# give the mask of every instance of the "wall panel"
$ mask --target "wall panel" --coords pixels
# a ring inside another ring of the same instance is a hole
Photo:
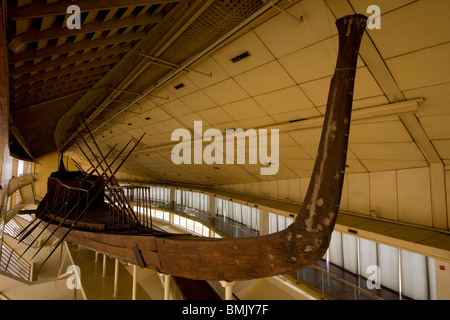
[[[415,169],[400,170],[397,172],[398,192],[399,220],[404,222],[422,225],[431,227],[432,225],[431,203],[430,186],[430,177],[428,168],[417,168]]]
[[[296,178],[297,179],[289,179],[289,194],[288,196],[290,201],[298,202],[302,202],[303,200],[303,198],[301,196],[301,190],[300,179]]]
[[[396,172],[394,171],[387,171],[383,172],[376,172],[370,173],[370,198],[371,208],[376,216],[382,218],[397,221],[398,217],[397,191]]]
[[[369,179],[369,175],[366,173],[359,174],[352,174],[348,176],[348,211],[368,215],[370,214]]]

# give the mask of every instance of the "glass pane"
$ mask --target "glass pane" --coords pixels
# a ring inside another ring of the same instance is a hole
[[[196,221],[194,222],[194,226],[195,230],[194,231],[199,234],[202,234],[203,233],[202,228],[202,224]]]
[[[435,259],[428,257],[427,258],[428,280],[429,286],[429,299],[432,300],[437,300],[436,276],[436,274]]]
[[[278,226],[277,221],[278,223],[277,215],[272,213],[269,213],[269,233],[274,233],[278,231]]]
[[[428,299],[428,281],[427,266],[426,257],[422,255],[402,250],[401,249],[401,274],[402,294],[417,300],[423,300]]]
[[[284,230],[286,227],[286,221],[284,216],[278,215],[278,231]]]
[[[345,269],[355,274],[358,274],[357,250],[357,238],[354,236],[347,234],[343,233],[342,236],[343,257],[344,265],[344,269]]]
[[[203,227],[203,236],[208,237],[209,237],[209,233],[210,229],[208,227],[204,226]]]
[[[187,220],[186,218],[180,216],[180,226],[184,228],[186,228]]]
[[[342,240],[341,233],[336,231],[333,231],[329,247],[329,261],[334,264],[338,266],[343,267],[343,261],[342,244]]]
[[[378,250],[378,261],[380,269],[380,276],[381,284],[399,293],[399,252],[397,248],[392,247],[378,243],[377,242]]]
[[[194,221],[190,219],[187,219],[187,224],[186,228],[189,230],[194,231]]]
[[[360,269],[361,267],[360,273],[363,277],[368,278],[372,275],[371,269],[367,269],[371,266],[378,266],[377,259],[377,246],[375,242],[360,238],[360,248],[359,252],[360,260]]]

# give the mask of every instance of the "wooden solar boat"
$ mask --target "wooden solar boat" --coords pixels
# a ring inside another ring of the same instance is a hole
[[[328,248],[338,212],[344,177],[356,65],[360,43],[366,24],[366,16],[356,14],[336,20],[339,36],[339,49],[335,73],[331,81],[326,113],[318,152],[309,187],[301,209],[294,222],[285,230],[268,235],[246,238],[222,239],[167,233],[152,225],[151,215],[134,211],[127,195],[115,180],[114,175],[120,167],[112,172],[112,164],[107,164],[105,155],[89,172],[71,172],[61,169],[49,178],[47,194],[39,206],[36,215],[36,223],[30,225],[22,234],[22,239],[27,237],[40,223],[53,235],[60,239],[84,246],[118,259],[175,276],[199,280],[244,280],[272,276],[307,267],[322,257]],[[150,206],[142,203],[142,208]]]

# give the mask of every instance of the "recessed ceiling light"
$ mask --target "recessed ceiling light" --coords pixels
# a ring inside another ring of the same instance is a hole
[[[232,58],[231,60],[234,64],[235,63],[241,60],[250,56],[249,52],[247,51],[245,51],[245,52],[239,55]]]
[[[308,119],[304,118],[299,118],[301,119],[289,120],[290,124],[291,123],[303,121]]]

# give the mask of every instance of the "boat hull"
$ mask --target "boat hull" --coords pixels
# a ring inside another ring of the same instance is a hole
[[[116,234],[78,230],[71,230],[65,240],[99,252],[111,257],[154,270],[161,273],[198,280],[224,280],[228,281],[245,280],[267,277],[277,275],[309,266],[322,257],[326,251],[329,243],[329,236],[323,233],[313,233],[289,228],[270,235],[251,238],[240,238],[227,240],[207,238],[187,235],[159,236]],[[69,229],[65,227],[60,227],[55,231],[56,225],[49,225],[48,230],[55,233],[56,238],[64,236]]]

